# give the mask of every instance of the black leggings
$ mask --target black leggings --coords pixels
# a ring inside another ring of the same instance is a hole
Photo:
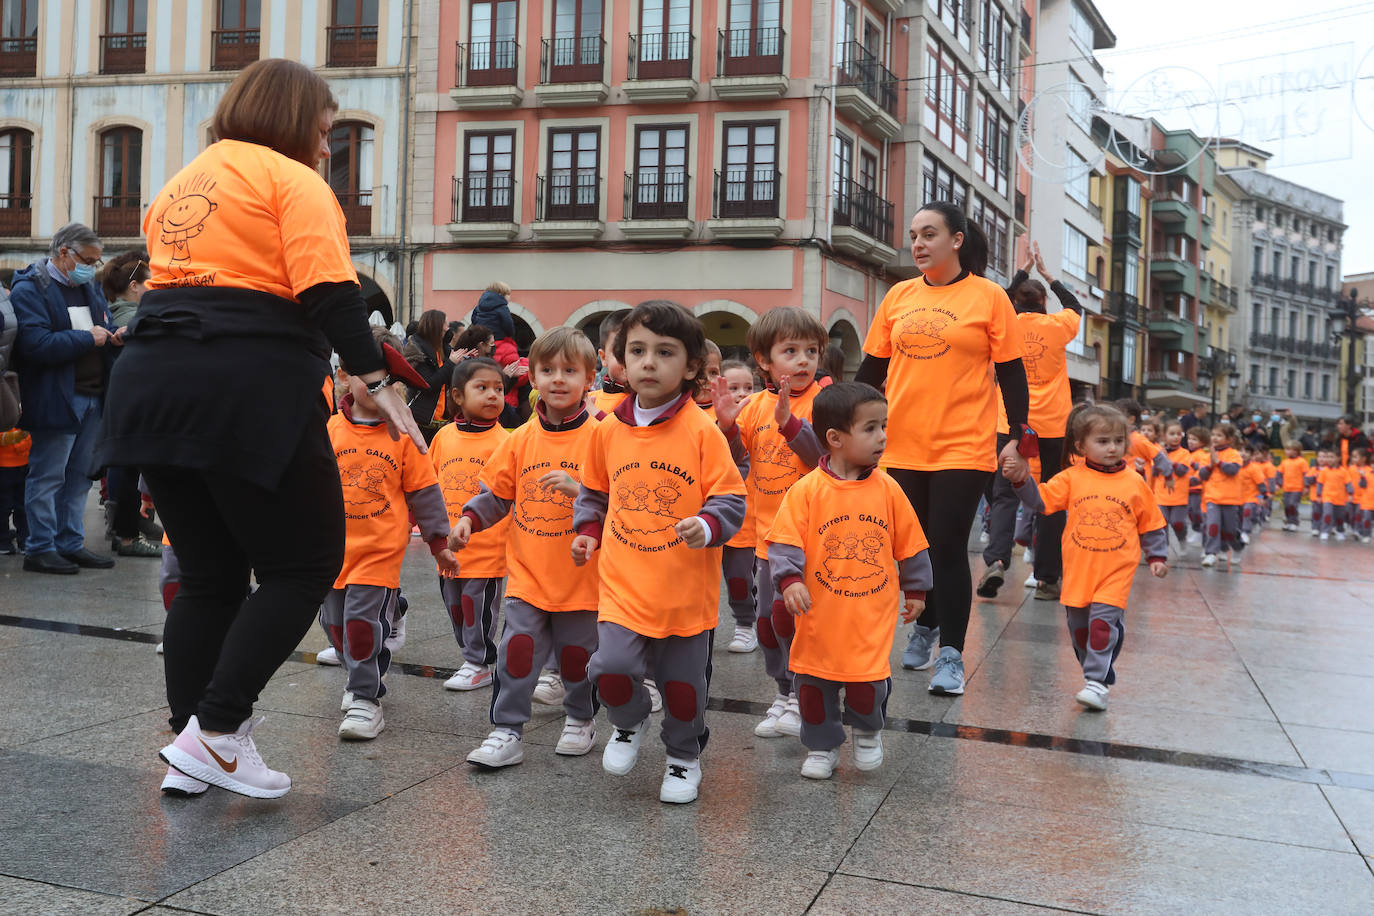
[[[980,498],[991,477],[991,472],[965,469],[926,471],[892,469],[888,472],[900,485],[914,508],[928,541],[933,571],[933,586],[927,595],[926,606],[918,621],[923,627],[939,627],[941,644],[963,652],[973,594],[972,579],[968,558],[968,541]]]
[[[341,487],[333,451],[322,421],[310,424],[274,491],[226,474],[172,467],[146,467],[143,474],[181,566],[181,585],[169,610],[164,633],[166,679],[172,728],[179,732],[194,714],[203,729],[233,732],[248,718],[261,690],[309,630],[343,563],[345,531]],[[249,595],[250,572],[259,586]]]

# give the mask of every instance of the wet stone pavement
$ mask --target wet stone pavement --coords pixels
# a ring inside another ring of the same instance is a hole
[[[248,800],[214,789],[197,800],[162,798],[157,749],[170,740],[159,656],[153,654],[163,619],[155,560],[122,559],[114,570],[55,578],[22,572],[20,557],[0,557],[0,784],[0,913],[84,914],[201,913],[1031,914],[1036,912],[1371,914],[1374,902],[1374,545],[1326,543],[1270,528],[1254,543],[1240,568],[1199,569],[1196,549],[1163,580],[1138,575],[1109,712],[1085,713],[1072,700],[1081,682],[1057,604],[1033,601],[1019,554],[998,598],[975,604],[967,648],[968,692],[960,699],[928,695],[929,672],[901,671],[897,642],[884,767],[860,774],[845,747],[834,779],[819,784],[798,776],[804,750],[796,739],[757,739],[751,729],[773,696],[760,656],[725,652],[733,624],[724,606],[715,655],[701,800],[683,808],[657,802],[663,752],[652,732],[634,772],[617,780],[598,761],[609,729],[602,714],[597,748],[584,759],[554,756],[562,713],[539,706],[527,734],[525,763],[498,773],[477,772],[462,759],[487,734],[488,689],[459,695],[441,687],[460,659],[425,551],[413,542],[402,581],[411,603],[407,640],[388,679],[387,729],[375,742],[343,743],[336,736],[343,671],[312,664],[326,640],[314,629],[261,695],[259,745],[269,764],[292,775],[294,789],[279,801]],[[93,503],[87,530],[99,531]]]

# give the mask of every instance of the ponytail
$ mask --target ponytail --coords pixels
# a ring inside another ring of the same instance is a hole
[[[963,233],[964,239],[958,250],[961,269],[975,276],[984,276],[987,268],[989,251],[988,240],[982,229],[976,222],[970,221],[959,206],[947,201],[934,201],[924,204],[920,209],[940,212],[951,234]]]

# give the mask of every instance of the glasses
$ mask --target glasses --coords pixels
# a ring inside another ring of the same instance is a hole
[[[94,260],[88,260],[77,251],[73,249],[67,248],[66,251],[78,262],[85,265],[100,268],[103,264],[103,258],[98,257]]]

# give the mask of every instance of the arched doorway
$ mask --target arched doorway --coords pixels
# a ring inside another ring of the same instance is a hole
[[[583,332],[592,342],[596,348],[600,345],[599,336],[600,324],[612,312],[606,311],[592,314],[585,317],[577,324],[577,328]]]
[[[515,341],[520,354],[527,355],[537,335],[530,325],[519,314],[512,314]]]
[[[746,341],[747,334],[750,324],[743,317],[724,311],[711,311],[699,316],[704,328],[706,337],[714,342],[721,348],[724,358],[746,360],[750,357]]]
[[[385,325],[389,327],[395,320],[392,304],[386,294],[372,278],[363,273],[359,272],[358,277],[362,293],[369,316],[375,311],[380,313]]]
[[[847,318],[840,318],[833,323],[829,331],[829,338],[831,343],[839,346],[844,354],[844,379],[853,379],[863,356],[862,345],[855,327]]]

